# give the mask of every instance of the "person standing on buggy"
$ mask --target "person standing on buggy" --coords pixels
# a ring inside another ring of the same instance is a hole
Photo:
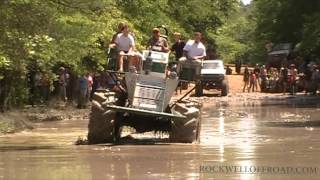
[[[175,62],[174,62],[170,65],[170,69],[174,71],[178,70],[177,69],[177,65],[179,61],[179,60],[183,55],[183,48],[185,47],[186,43],[182,40],[181,39],[181,34],[177,32],[176,32],[172,35],[174,35],[175,42],[172,46],[170,50],[175,53]]]
[[[191,65],[195,66],[195,70],[196,74],[200,74],[201,65],[201,61],[206,57],[206,49],[204,45],[201,41],[202,37],[202,34],[199,32],[195,32],[194,35],[194,39],[188,41],[183,49],[184,53],[184,57],[180,58],[179,61],[181,66],[186,66]]]
[[[147,49],[149,50],[161,52],[167,53],[169,52],[168,43],[166,39],[162,37],[161,38],[160,29],[158,28],[153,28],[152,33],[152,38],[148,40]]]

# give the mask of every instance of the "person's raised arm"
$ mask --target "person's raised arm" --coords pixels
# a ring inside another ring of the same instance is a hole
[[[168,42],[165,40],[164,40],[162,48],[162,51],[166,53],[169,53],[170,48],[169,50],[168,46]]]
[[[151,40],[150,38],[147,43],[146,49],[149,50],[153,49],[152,48],[152,45]]]
[[[112,40],[109,45],[109,48],[115,48],[119,42],[119,38],[118,35],[114,35],[114,38],[113,36]]]

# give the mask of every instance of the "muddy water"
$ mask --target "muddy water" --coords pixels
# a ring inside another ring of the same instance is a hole
[[[320,179],[320,106],[309,107],[289,106],[262,106],[257,107],[204,107],[200,145],[144,143],[121,145],[114,145],[74,146],[74,142],[78,137],[86,135],[87,118],[78,118],[57,122],[39,123],[35,130],[0,137],[0,179],[67,179],[196,179],[315,179]],[[262,167],[317,167],[317,173],[294,174],[296,173],[279,174],[275,171],[271,171],[260,174],[252,174],[252,172],[220,172],[202,169],[206,167],[219,167],[217,166]]]

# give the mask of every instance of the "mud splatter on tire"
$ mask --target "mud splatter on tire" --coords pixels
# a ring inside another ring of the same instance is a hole
[[[183,115],[187,117],[186,119],[174,119],[173,122],[171,130],[169,134],[170,141],[172,142],[187,143],[191,143],[195,142],[199,140],[200,127],[201,119],[201,104],[196,102],[190,102],[186,103],[178,103],[172,110],[173,113],[177,113]]]
[[[111,110],[106,110],[103,108],[103,104],[106,103],[113,103],[107,97],[104,93],[96,93],[93,98],[92,105],[89,122],[88,129],[88,144],[109,143],[113,142],[113,134],[114,124],[115,112]]]

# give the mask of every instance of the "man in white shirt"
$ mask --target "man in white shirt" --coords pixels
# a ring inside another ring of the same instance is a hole
[[[185,57],[189,60],[199,60],[204,59],[204,58],[206,55],[206,49],[202,42],[201,41],[202,36],[200,32],[195,32],[194,35],[194,40],[190,40],[188,41],[183,49],[185,54]]]
[[[206,56],[206,49],[202,42],[201,41],[202,36],[200,32],[195,32],[194,35],[194,40],[190,40],[188,41],[183,49],[184,53],[184,57],[180,58],[180,60],[179,60],[182,67],[188,67],[190,68],[195,67],[196,69],[196,74],[199,74],[200,72],[201,66],[201,62]]]
[[[118,55],[119,67],[119,71],[122,72],[123,70],[123,59],[125,55],[130,55],[128,56],[129,64],[130,64],[131,55],[133,55],[133,49],[135,44],[134,43],[134,39],[132,35],[130,33],[129,35],[129,30],[127,25],[124,25],[121,33],[118,34],[115,40],[115,43],[110,45],[110,47],[115,46],[117,47]]]

